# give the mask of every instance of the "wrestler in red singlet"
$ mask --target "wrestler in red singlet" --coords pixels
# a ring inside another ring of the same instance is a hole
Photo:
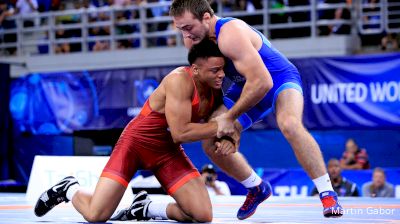
[[[133,176],[138,169],[144,169],[152,171],[168,194],[172,194],[181,186],[194,177],[200,176],[199,172],[185,154],[181,145],[174,143],[170,132],[168,126],[165,114],[152,110],[148,99],[144,105],[139,115],[128,124],[121,135],[107,164],[105,167],[101,176],[110,178],[117,181],[126,187]],[[196,123],[207,117],[201,117],[201,114],[209,114],[213,108],[214,100],[214,95],[212,94],[208,104],[205,109],[206,113],[200,113],[200,98],[189,67],[180,67],[179,70],[182,70],[183,75],[190,75],[193,81],[194,89],[192,97],[192,122]]]
[[[225,74],[223,70],[225,63],[224,58],[217,45],[212,41],[205,39],[191,48],[188,54],[188,61],[191,67],[179,67],[165,76],[158,87],[150,96],[139,115],[128,124],[121,135],[105,167],[93,193],[83,190],[75,177],[71,176],[66,177],[42,193],[35,206],[34,212],[39,217],[43,216],[60,203],[71,201],[75,209],[89,222],[104,222],[110,219],[115,220],[147,220],[151,218],[175,220],[181,222],[212,222],[212,205],[203,180],[198,172],[184,152],[180,143],[212,138],[217,137],[218,123],[212,120],[201,124],[201,120],[206,121],[215,109],[222,104],[222,98],[221,87]],[[114,217],[111,217],[117,208],[129,182],[139,168],[152,171],[166,191],[174,198],[175,202],[152,201],[145,190],[136,194],[130,206],[117,212]],[[237,148],[230,139],[221,139],[215,143],[217,152],[235,153]]]

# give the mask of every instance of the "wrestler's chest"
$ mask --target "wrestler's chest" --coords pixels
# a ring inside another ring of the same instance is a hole
[[[206,98],[201,98],[199,105],[198,113],[198,117],[203,118],[209,117],[212,111],[212,105],[210,105],[210,99]]]

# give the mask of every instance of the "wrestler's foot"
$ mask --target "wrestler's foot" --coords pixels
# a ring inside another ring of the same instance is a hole
[[[241,208],[238,210],[237,217],[238,219],[242,220],[247,218],[254,214],[256,210],[258,205],[264,201],[269,197],[270,197],[272,193],[272,189],[269,183],[262,181],[260,185],[248,189],[248,193],[245,201]]]
[[[122,221],[131,220],[142,221],[146,221],[150,219],[147,215],[148,207],[151,202],[152,202],[148,196],[147,192],[145,191],[140,191],[134,198],[132,203],[130,207],[120,210],[117,214],[110,218],[110,220],[117,220]]]
[[[333,218],[337,218],[342,216],[344,212],[343,208],[342,207],[338,202],[338,200],[336,192],[332,191],[327,191],[320,193],[320,198],[322,202],[323,206],[323,215],[328,218],[330,217]]]
[[[72,176],[68,176],[49,189],[43,193],[42,193],[37,202],[34,211],[35,215],[40,217],[44,215],[57,205],[63,202],[69,202],[69,201],[66,196],[67,191],[72,185],[79,184],[77,180],[73,177]]]

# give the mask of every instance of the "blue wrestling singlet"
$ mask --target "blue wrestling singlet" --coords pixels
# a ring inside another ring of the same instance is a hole
[[[248,129],[254,123],[264,118],[268,114],[275,111],[275,102],[280,92],[286,89],[291,88],[298,90],[301,93],[303,93],[301,79],[300,75],[296,67],[284,56],[277,50],[276,50],[262,33],[251,27],[255,32],[259,34],[263,42],[261,47],[258,51],[265,65],[272,77],[273,83],[273,87],[261,101],[247,112],[241,115],[238,119],[244,130]],[[246,80],[245,77],[238,73],[231,60],[227,59],[226,61],[225,72],[226,76],[234,83],[226,92],[224,96],[224,104],[228,109],[232,108],[235,103],[239,98]],[[236,18],[221,18],[217,20],[215,29],[217,42],[218,44],[218,38],[221,27],[228,22]]]

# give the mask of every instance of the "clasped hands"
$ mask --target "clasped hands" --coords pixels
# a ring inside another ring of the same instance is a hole
[[[239,144],[240,138],[240,133],[235,133],[234,119],[230,118],[227,113],[224,113],[214,118],[213,120],[217,122],[218,127],[217,134],[217,140],[215,143],[216,148],[215,153],[218,154],[223,155],[225,156],[238,151]]]

